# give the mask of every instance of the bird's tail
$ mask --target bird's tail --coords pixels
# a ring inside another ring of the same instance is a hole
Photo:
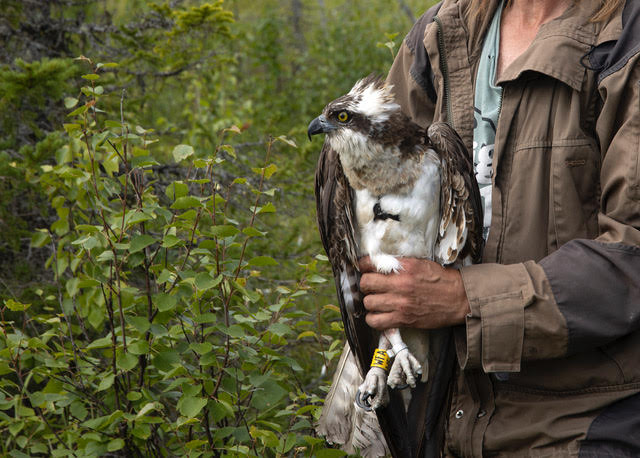
[[[318,434],[324,436],[329,443],[339,444],[341,449],[351,454],[357,451],[364,457],[382,457],[388,455],[389,451],[379,425],[377,417],[374,411],[366,411],[357,407],[354,402],[357,390],[363,380],[361,376],[354,355],[346,343],[332,382],[332,386],[327,396],[316,430]]]

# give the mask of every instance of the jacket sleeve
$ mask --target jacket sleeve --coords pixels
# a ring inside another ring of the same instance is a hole
[[[464,326],[456,328],[456,348],[461,368],[481,368],[486,372],[519,372],[522,361],[562,357],[602,346],[640,329],[640,46],[615,72],[611,72],[600,82],[599,89],[603,104],[596,126],[601,149],[599,235],[595,240],[575,239],[537,263],[533,261],[510,265],[484,264],[461,268],[461,273],[471,309]]]

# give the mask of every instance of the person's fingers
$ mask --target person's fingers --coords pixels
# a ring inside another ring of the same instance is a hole
[[[382,294],[370,294],[365,296],[363,301],[365,307],[367,311],[376,313],[385,312],[394,312],[397,308],[396,303],[399,298],[393,294],[384,293]]]
[[[390,328],[400,327],[400,323],[395,313],[387,312],[382,313],[367,313],[365,318],[368,325],[373,328],[379,330],[384,330]]]
[[[360,280],[360,289],[364,294],[383,293],[398,290],[397,281],[397,275],[388,275],[376,273],[365,273]]]

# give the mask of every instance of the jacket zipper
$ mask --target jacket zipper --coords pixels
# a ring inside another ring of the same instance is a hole
[[[444,82],[445,100],[445,104],[447,115],[447,121],[450,126],[455,129],[452,112],[450,90],[448,66],[444,41],[442,24],[439,17],[435,16],[433,21],[437,23],[438,30],[437,34],[438,38],[438,46],[440,57],[440,64]]]

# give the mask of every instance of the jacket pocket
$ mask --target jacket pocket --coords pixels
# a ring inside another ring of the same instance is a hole
[[[598,234],[597,214],[599,206],[600,186],[599,182],[600,154],[594,141],[586,138],[554,141],[551,146],[550,189],[550,251],[557,249],[565,243],[576,238],[595,238]]]
[[[508,189],[507,197],[504,234],[500,263],[513,263],[529,259],[537,261],[557,249],[566,242],[576,238],[595,238],[598,234],[597,218],[600,190],[599,181],[600,155],[594,140],[585,137],[576,139],[535,140],[515,145],[508,183],[499,183]]]

